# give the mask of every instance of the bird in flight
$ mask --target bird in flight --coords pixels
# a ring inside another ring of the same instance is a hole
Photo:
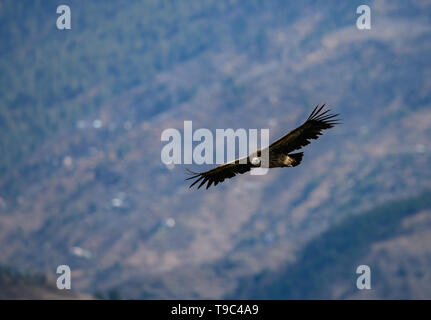
[[[336,117],[340,114],[329,114],[330,109],[324,110],[325,103],[321,106],[316,106],[311,114],[303,124],[272,143],[267,149],[258,150],[246,159],[242,158],[220,165],[213,169],[203,172],[196,172],[186,169],[192,176],[185,180],[195,179],[189,188],[200,182],[198,189],[207,183],[206,190],[213,184],[215,186],[225,180],[249,171],[253,168],[261,167],[262,162],[261,157],[263,152],[268,152],[269,160],[267,167],[271,168],[288,167],[294,167],[299,165],[303,157],[303,152],[291,153],[293,151],[300,149],[309,144],[311,139],[316,139],[321,135],[323,130],[328,129],[339,123]]]

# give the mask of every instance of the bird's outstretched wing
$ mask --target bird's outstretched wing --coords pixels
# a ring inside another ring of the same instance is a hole
[[[306,121],[299,127],[277,140],[269,146],[269,157],[276,157],[282,154],[286,155],[293,151],[301,148],[309,144],[311,139],[317,139],[324,129],[332,128],[339,121],[335,118],[339,114],[329,114],[330,109],[322,112],[325,105],[319,107],[317,105]],[[219,166],[206,172],[196,172],[186,169],[193,175],[185,180],[195,179],[189,188],[200,182],[198,189],[207,183],[206,188],[207,190],[212,184],[216,185],[226,179],[232,178],[238,174],[242,174],[248,172],[253,166],[247,158],[247,162],[242,158]],[[265,151],[258,150],[257,155]]]
[[[198,189],[202,186],[208,181],[206,188],[207,190],[214,182],[214,186],[221,182],[225,180],[233,177],[238,174],[242,174],[249,171],[252,167],[251,163],[247,159],[247,163],[240,163],[240,159],[218,166],[215,168],[205,172],[194,172],[188,169],[186,170],[190,173],[194,175],[185,180],[196,179],[190,186],[190,188],[194,185],[200,181]]]
[[[317,106],[315,108],[306,121],[302,125],[288,133],[274,142],[269,146],[270,154],[279,153],[287,154],[295,150],[297,150],[309,144],[311,139],[317,139],[319,135],[321,135],[323,130],[328,129],[339,123],[336,117],[340,114],[329,114],[329,109],[322,111],[325,105],[324,103],[321,107]]]

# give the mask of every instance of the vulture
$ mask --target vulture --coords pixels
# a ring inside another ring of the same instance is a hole
[[[271,144],[267,148],[258,150],[252,155],[247,156],[247,160],[243,158],[219,165],[213,169],[203,172],[196,172],[186,169],[192,176],[185,180],[195,179],[190,186],[190,188],[199,182],[198,189],[207,183],[206,188],[207,190],[212,184],[216,185],[239,174],[247,173],[252,168],[257,168],[263,165],[261,159],[262,152],[268,152],[269,162],[266,167],[270,168],[291,167],[295,167],[299,165],[303,157],[303,152],[291,153],[309,144],[311,139],[316,139],[321,135],[323,130],[328,129],[339,123],[339,119],[335,118],[340,114],[329,114],[330,109],[324,110],[325,103],[321,106],[316,106],[305,122],[297,128],[291,131]]]

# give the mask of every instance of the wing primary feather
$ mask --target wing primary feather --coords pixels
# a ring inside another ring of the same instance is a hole
[[[205,182],[210,178],[206,177],[205,176],[205,180],[204,178],[198,187],[198,190],[203,184],[204,186]]]
[[[319,111],[317,111],[315,116],[318,116],[322,110],[325,106],[325,104],[324,104],[317,110]]]
[[[197,179],[191,184],[189,188],[190,188],[202,179],[204,178],[203,174],[201,177]]]
[[[313,120],[318,121],[323,121],[331,119],[339,115],[340,114],[329,114],[325,116],[322,115],[324,114],[320,115],[319,117],[313,119]]]
[[[330,111],[330,109],[328,109],[318,115],[318,118],[322,117],[324,115]],[[317,118],[316,116],[315,120]]]
[[[195,172],[187,168],[186,169],[187,173],[190,174],[195,175],[199,175],[203,172]]]
[[[325,104],[324,104],[314,112],[314,110],[307,120],[315,120],[317,116],[318,118],[320,111],[324,108]]]
[[[200,174],[196,174],[198,175],[195,175],[191,177],[184,179],[187,180],[194,179],[195,178],[199,176],[200,176]]]
[[[209,180],[207,185],[206,188],[207,190],[209,188],[214,181],[215,180]]]
[[[313,110],[312,112],[307,119],[308,120],[310,120],[312,118],[318,107],[318,105],[316,105],[316,106]]]

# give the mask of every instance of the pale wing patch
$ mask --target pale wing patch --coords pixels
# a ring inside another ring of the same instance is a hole
[[[293,159],[287,155],[286,156],[284,160],[283,159],[283,164],[287,166],[292,166],[292,164],[294,161],[294,159]]]

